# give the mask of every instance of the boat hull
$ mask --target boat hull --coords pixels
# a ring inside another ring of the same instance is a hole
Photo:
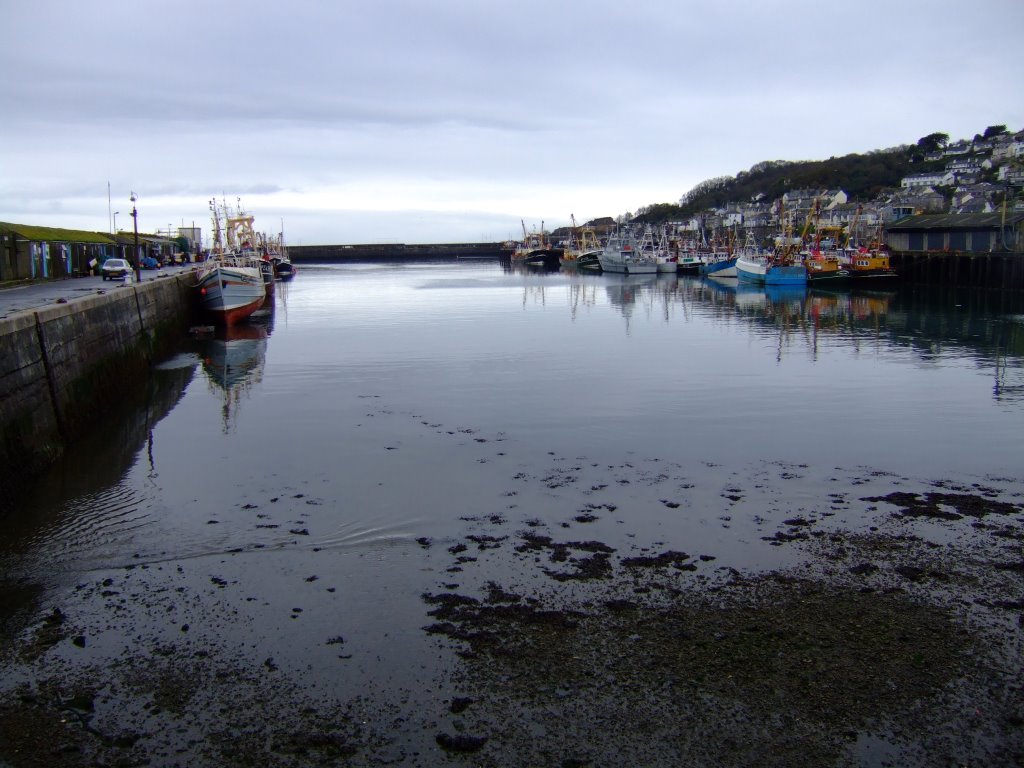
[[[814,285],[827,284],[845,284],[850,282],[851,276],[847,270],[843,269],[831,269],[818,271],[808,268],[807,273],[807,282]]]
[[[625,259],[619,260],[602,258],[600,263],[602,270],[610,273],[631,274],[656,274],[658,271],[657,263],[653,261],[648,262],[643,260],[637,261],[630,259]]]
[[[295,275],[296,269],[291,261],[278,258],[274,258],[270,260],[273,263],[275,279],[283,281],[289,280]]]
[[[713,262],[700,264],[699,269],[700,274],[720,278],[736,278],[737,274],[736,263],[738,258],[730,258]]]
[[[198,276],[196,289],[200,307],[216,324],[231,326],[245,319],[262,306],[267,295],[263,275],[259,267],[230,266],[216,264],[207,266]]]
[[[802,265],[774,265],[765,260],[750,260],[740,257],[736,262],[737,276],[740,281],[764,285],[807,285],[807,269]]]
[[[854,282],[867,281],[871,282],[878,281],[894,280],[898,277],[898,273],[891,269],[872,269],[862,270],[850,269],[849,273],[850,279]]]

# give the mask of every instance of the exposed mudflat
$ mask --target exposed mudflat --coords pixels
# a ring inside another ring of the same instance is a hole
[[[348,582],[330,567],[335,553],[304,543],[316,537],[325,501],[300,492],[239,505],[253,514],[253,536],[282,535],[273,547],[255,543],[191,560],[150,558],[83,576],[61,592],[6,582],[0,590],[4,697],[0,703],[0,761],[13,766],[223,766],[378,765],[943,766],[1024,764],[1024,684],[1021,677],[1024,625],[1024,522],[1020,481],[994,478],[970,485],[912,480],[866,469],[825,471],[828,484],[806,482],[810,467],[764,464],[748,478],[707,465],[702,473],[624,463],[615,467],[551,458],[551,464],[507,472],[499,508],[460,516],[462,534],[411,538],[399,551],[414,574],[400,596],[374,610],[389,621],[387,632],[366,633],[372,614],[350,615],[336,601]],[[642,501],[649,515],[698,515],[730,536],[779,556],[775,567],[752,568],[669,537],[641,542],[631,528]],[[481,450],[486,439],[452,432],[466,451]],[[701,478],[717,472],[719,484],[700,497]],[[557,501],[561,517],[539,511],[541,498]],[[255,568],[280,574],[279,583],[256,575]]]

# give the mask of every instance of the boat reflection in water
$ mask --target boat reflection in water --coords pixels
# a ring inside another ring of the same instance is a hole
[[[814,324],[828,320],[837,321],[841,320],[852,324],[887,315],[897,295],[896,291],[852,291],[839,288],[834,290],[812,286],[770,286],[705,279],[693,287],[700,300],[721,307],[730,307],[752,319],[775,320],[781,319],[798,320]]]
[[[201,342],[201,353],[202,367],[212,388],[223,392],[222,418],[224,433],[230,432],[232,417],[252,388],[262,381],[266,349],[271,329],[268,317],[233,326],[218,327],[213,334]]]

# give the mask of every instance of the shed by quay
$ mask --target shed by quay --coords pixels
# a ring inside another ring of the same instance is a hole
[[[139,252],[133,256],[135,241],[134,233],[109,233],[0,222],[0,282],[30,279],[59,279],[98,273],[99,266],[108,258],[124,258],[133,263],[149,255],[162,260],[173,256],[177,249],[177,242],[145,233],[138,234]]]

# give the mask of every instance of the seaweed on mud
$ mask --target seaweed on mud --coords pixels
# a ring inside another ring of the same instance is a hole
[[[670,567],[680,570],[694,571],[698,567],[692,562],[690,556],[686,552],[672,551],[667,551],[654,556],[639,556],[623,558],[621,564],[628,568],[665,568]]]
[[[959,520],[965,517],[982,518],[990,514],[1007,515],[1019,514],[1023,506],[974,494],[928,492],[921,494],[901,491],[890,493],[884,496],[864,497],[861,501],[878,502],[886,502],[899,507],[899,516],[911,518],[918,517],[939,519],[951,521]]]

